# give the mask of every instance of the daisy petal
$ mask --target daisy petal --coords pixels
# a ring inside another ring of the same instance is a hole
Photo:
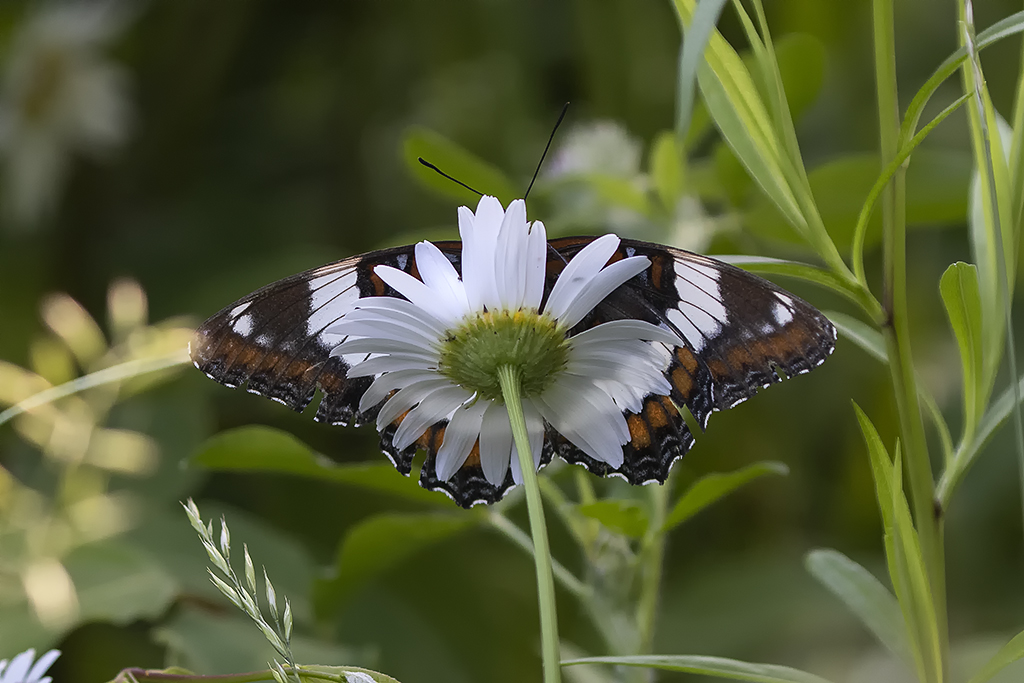
[[[439,358],[437,350],[425,345],[421,345],[411,342],[386,339],[364,338],[349,338],[332,349],[330,356],[341,356],[349,354],[386,353],[402,353],[410,355],[419,355],[426,359],[435,359]]]
[[[61,652],[55,648],[42,655],[30,671],[26,680],[29,683],[37,681],[40,683],[50,680],[49,677],[43,679],[42,676],[56,660],[60,656]]]
[[[368,389],[363,393],[359,403],[359,412],[365,412],[387,398],[391,392],[421,382],[442,380],[435,371],[415,369],[405,369],[388,372],[375,379]]]
[[[4,675],[4,681],[12,681],[20,683],[24,680],[32,664],[35,654],[34,648],[29,648],[13,658],[8,666]]]
[[[584,343],[591,342],[600,344],[606,341],[637,339],[648,341],[659,341],[674,346],[686,346],[677,334],[665,328],[659,327],[645,321],[629,319],[611,321],[598,325],[572,337],[572,342],[574,346]]]
[[[499,486],[504,480],[506,472],[508,471],[513,438],[507,409],[503,404],[492,403],[483,417],[480,435],[480,452],[481,466],[488,482],[495,486]]]
[[[573,257],[560,274],[550,294],[544,310],[551,317],[559,319],[582,290],[586,288],[595,275],[604,267],[619,245],[620,239],[613,234],[608,234],[594,240]]]
[[[500,229],[494,255],[494,267],[496,287],[500,305],[509,310],[518,310],[522,305],[525,286],[525,262],[528,237],[525,202],[520,199],[510,203],[505,213]]]
[[[542,222],[537,221],[532,224],[528,239],[525,267],[525,281],[524,298],[522,304],[524,308],[539,310],[541,305],[544,290],[547,251],[546,230]]]
[[[398,450],[403,450],[415,442],[424,432],[428,427],[445,418],[463,404],[471,399],[474,395],[461,387],[449,384],[448,386],[432,393],[428,398],[423,400],[404,417],[394,435],[393,444]]]
[[[522,404],[524,416],[527,426],[529,441],[535,469],[539,469],[545,435],[544,430],[544,421],[540,413],[529,399],[524,399]],[[518,449],[513,439],[511,458],[511,467],[514,483],[523,484],[522,472],[519,463]]]
[[[391,353],[368,359],[349,368],[346,374],[349,378],[372,376],[382,373],[403,370],[436,370],[437,362],[414,354]]]
[[[498,308],[499,300],[496,287],[494,267],[497,240],[504,213],[500,203],[495,197],[484,196],[480,198],[475,215],[460,208],[460,233],[463,241],[462,260],[462,274],[471,310],[478,311],[485,307]]]
[[[572,328],[613,291],[631,278],[647,269],[651,261],[645,256],[637,256],[620,260],[606,267],[594,276],[588,284],[580,290],[566,308],[565,312],[557,317],[558,322],[567,329]]]
[[[564,374],[546,391],[535,399],[538,407],[546,421],[587,454],[616,468],[620,467],[623,461],[621,445],[629,440],[628,427],[619,409],[605,392],[588,380]]]
[[[422,309],[417,307],[408,300],[395,297],[366,297],[358,300],[355,306],[355,310],[378,311],[381,316],[394,316],[406,319],[413,319],[440,336],[447,330],[447,326]]]
[[[442,445],[438,451],[435,466],[436,477],[445,482],[462,467],[480,436],[483,416],[489,404],[487,401],[478,401],[470,405],[461,407],[456,410],[445,430]]]
[[[428,399],[435,392],[453,385],[445,379],[439,377],[435,379],[427,380],[408,385],[401,389],[386,402],[378,414],[377,421],[378,431],[382,431],[403,413],[409,410],[420,402]]]
[[[439,337],[422,326],[407,322],[399,318],[378,316],[374,312],[364,311],[365,315],[359,316],[360,310],[355,310],[339,322],[329,327],[327,332],[334,335],[389,339],[423,345],[431,345],[437,343]]]
[[[426,311],[446,325],[452,325],[457,323],[465,311],[459,308],[454,301],[442,296],[418,279],[403,271],[386,265],[379,265],[374,268],[374,273],[387,284],[404,296],[416,306]]]
[[[448,305],[456,310],[460,310],[462,315],[470,312],[465,287],[453,265],[437,247],[428,241],[424,241],[417,244],[415,248],[415,257],[420,276],[425,284],[440,296],[448,299]]]

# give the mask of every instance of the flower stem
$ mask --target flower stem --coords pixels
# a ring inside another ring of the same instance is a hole
[[[552,563],[539,485],[521,403],[519,370],[511,366],[503,366],[497,370],[502,393],[507,409],[521,469],[534,547],[534,557],[537,580],[541,630],[544,683],[560,683],[560,663],[559,642]]]

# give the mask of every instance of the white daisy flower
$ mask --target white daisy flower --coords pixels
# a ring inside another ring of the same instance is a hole
[[[33,662],[35,655],[35,650],[31,648],[15,656],[8,664],[8,660],[0,660],[0,683],[51,683],[51,677],[43,675],[61,654],[59,650],[52,649],[40,657],[33,667]]]
[[[462,240],[461,275],[436,246],[425,241],[415,246],[415,264],[420,279],[393,267],[378,265],[374,274],[404,297],[371,297],[359,299],[354,310],[327,331],[348,338],[331,352],[351,366],[348,376],[375,378],[359,403],[361,413],[383,403],[376,420],[379,432],[397,422],[392,441],[397,451],[410,447],[434,424],[448,420],[435,465],[437,478],[447,482],[463,465],[477,445],[483,474],[489,483],[500,488],[511,466],[514,483],[523,483],[497,370],[510,365],[519,375],[528,435],[535,466],[539,466],[546,422],[587,455],[618,470],[630,435],[623,411],[640,412],[646,395],[668,395],[672,388],[661,372],[665,361],[657,347],[684,345],[672,331],[638,320],[615,320],[571,336],[570,331],[615,289],[650,266],[648,257],[638,256],[608,262],[619,246],[619,238],[610,233],[587,244],[565,267],[547,297],[544,291],[548,245],[542,222],[527,223],[525,201],[516,199],[505,211],[496,198],[484,196],[474,213],[464,206],[458,212]]]

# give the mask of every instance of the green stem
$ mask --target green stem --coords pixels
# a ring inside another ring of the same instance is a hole
[[[882,302],[885,313],[882,328],[885,339],[899,417],[917,529],[935,603],[944,671],[948,669],[948,644],[943,547],[940,524],[936,514],[934,485],[910,348],[906,284],[906,259],[905,168],[901,167],[893,176],[892,181],[883,194],[884,288]],[[874,45],[882,163],[887,165],[898,153],[900,125],[896,83],[895,44],[892,0],[873,0]]]
[[[636,616],[639,639],[639,650],[636,654],[645,655],[653,653],[654,637],[656,624],[658,601],[663,572],[664,557],[667,535],[663,529],[668,512],[671,487],[671,477],[662,485],[649,486],[652,511],[650,523],[641,548],[641,587]]]
[[[502,366],[498,371],[498,377],[508,413],[521,469],[534,547],[534,557],[537,580],[541,630],[544,683],[560,683],[560,654],[552,563],[540,491],[520,396],[520,372],[512,366]]]

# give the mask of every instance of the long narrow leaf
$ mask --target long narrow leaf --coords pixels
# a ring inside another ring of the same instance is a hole
[[[808,571],[824,586],[845,604],[886,648],[909,664],[913,664],[907,644],[904,624],[899,605],[891,592],[863,567],[838,551],[830,549],[819,549],[809,552],[805,561]]]
[[[940,280],[940,292],[960,351],[963,381],[964,414],[965,418],[964,439],[969,440],[972,436],[984,406],[979,400],[983,391],[983,366],[982,309],[976,265],[960,262],[950,265]]]
[[[787,475],[789,470],[783,463],[769,461],[754,464],[730,473],[714,473],[706,475],[693,484],[679,499],[667,517],[662,529],[664,533],[684,522],[730,493],[752,481],[768,474]]]
[[[583,658],[563,661],[562,666],[570,666],[580,664],[603,664],[651,668],[663,670],[690,673],[755,683],[830,683],[827,679],[810,673],[788,667],[776,665],[751,663],[726,658],[694,655],[651,655],[647,656],[603,657]]]
[[[1007,666],[1024,657],[1024,632],[1020,632],[1005,645],[970,679],[969,683],[985,683]]]
[[[900,147],[915,134],[920,117],[931,98],[945,80],[954,74],[967,58],[967,51],[962,46],[942,63],[916,93],[906,111],[900,133]],[[1024,32],[1024,11],[1020,11],[994,24],[977,35],[976,45],[979,51],[1005,38]]]
[[[854,402],[855,411],[867,446],[878,503],[885,531],[884,538],[888,569],[903,616],[912,658],[919,680],[928,682],[926,659],[923,649],[910,588],[911,582],[905,556],[896,537],[896,514],[894,502],[896,494],[893,486],[899,487],[902,495],[902,480],[894,477],[894,468],[887,451],[871,421]]]
[[[689,128],[693,111],[694,89],[698,68],[709,39],[714,31],[722,10],[727,0],[703,0],[696,8],[689,26],[683,26],[684,35],[680,50],[677,86],[676,133],[681,144]]]

